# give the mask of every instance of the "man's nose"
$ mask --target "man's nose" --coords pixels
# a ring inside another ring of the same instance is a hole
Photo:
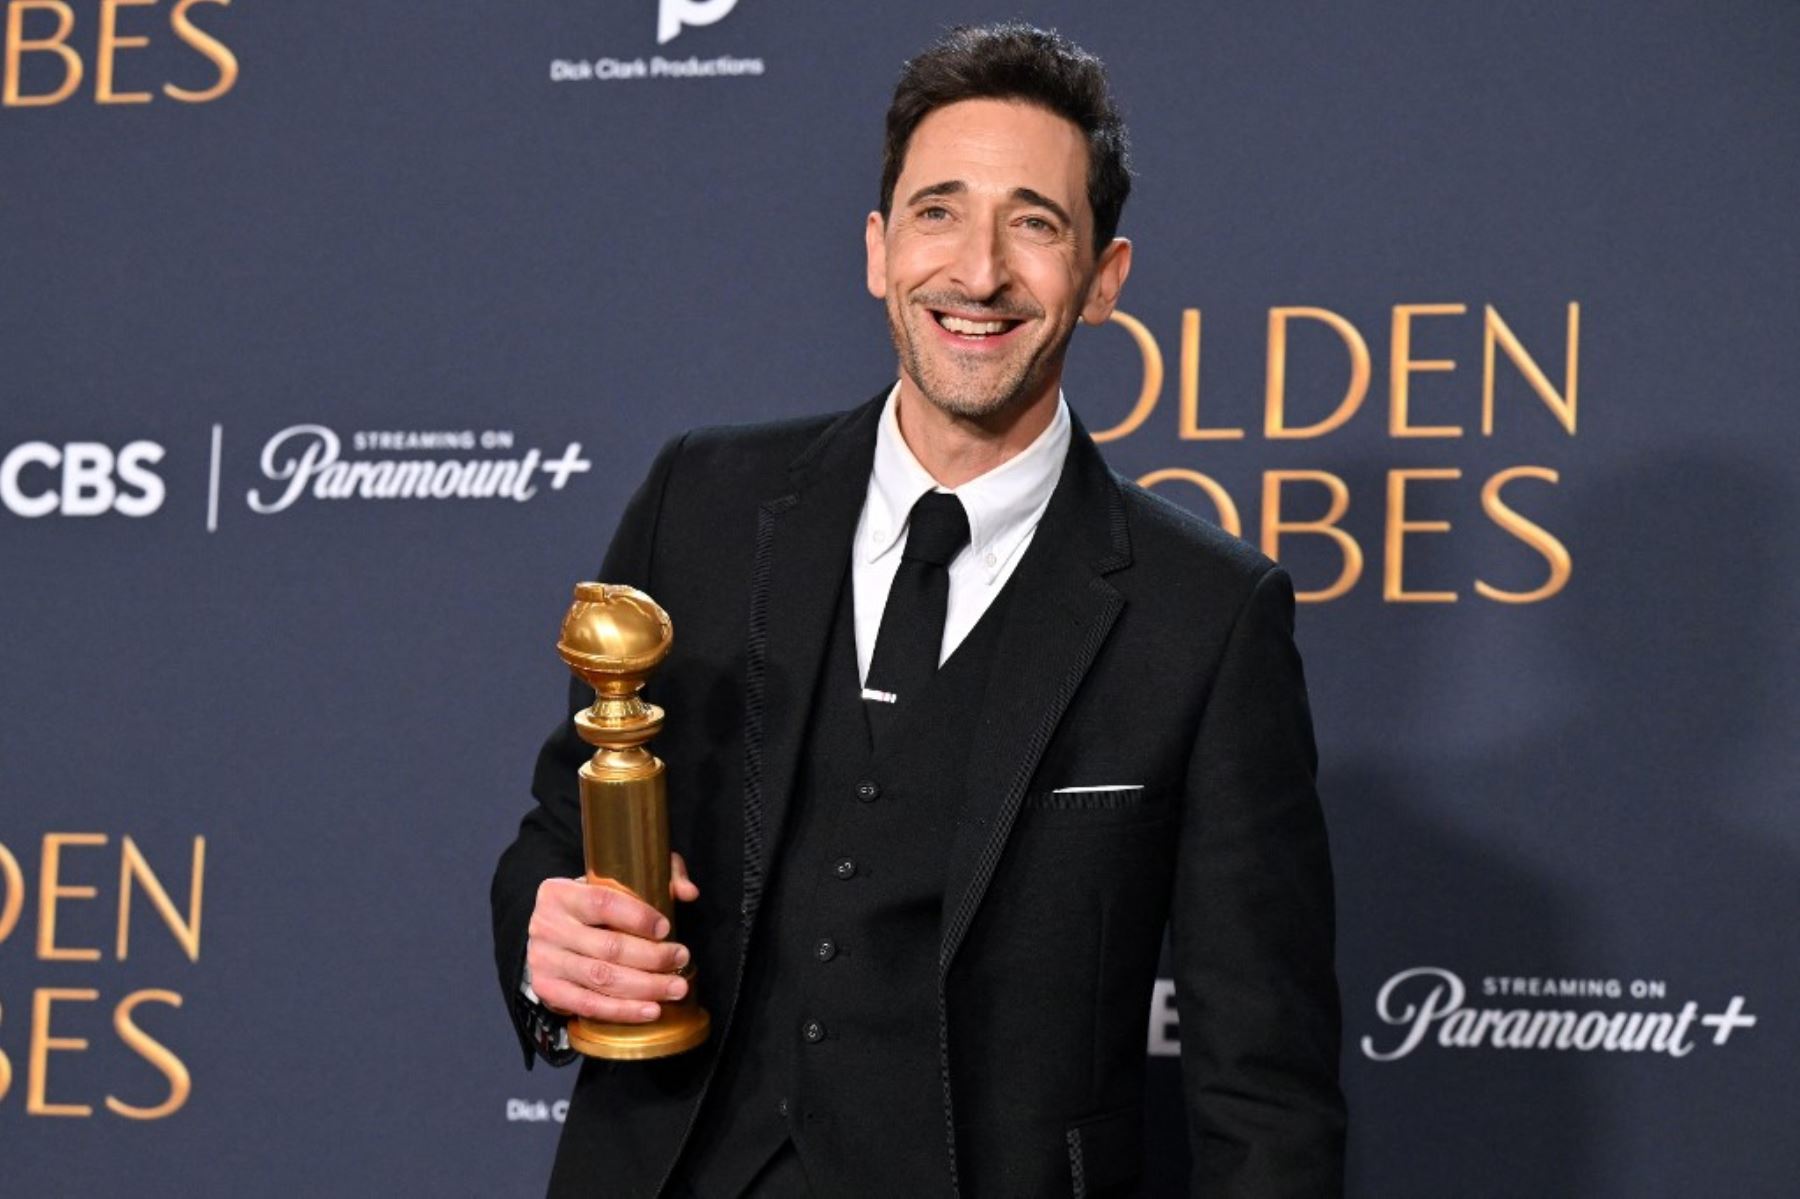
[[[952,281],[973,300],[989,300],[1004,289],[1010,280],[1006,259],[1006,246],[998,231],[988,222],[972,222],[959,242],[952,268]]]

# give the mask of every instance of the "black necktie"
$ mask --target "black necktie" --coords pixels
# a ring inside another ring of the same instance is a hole
[[[968,519],[960,501],[952,494],[934,491],[920,497],[911,512],[906,544],[885,604],[865,686],[865,706],[877,747],[901,710],[923,692],[937,670],[942,644],[949,586],[948,564],[970,539]]]

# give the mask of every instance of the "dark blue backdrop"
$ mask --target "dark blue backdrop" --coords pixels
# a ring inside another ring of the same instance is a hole
[[[1230,496],[1247,537],[1345,505],[1332,534],[1286,531],[1278,548],[1303,589],[1330,590],[1353,543],[1364,565],[1341,595],[1301,611],[1339,881],[1354,1193],[1365,1196],[1783,1196],[1800,1176],[1796,790],[1796,333],[1800,333],[1800,10],[1787,0],[1607,4],[865,5],[754,0],[658,43],[658,0],[320,6],[257,0],[7,0],[0,133],[0,1184],[14,1194],[529,1193],[542,1189],[569,1074],[521,1071],[489,968],[486,877],[520,814],[534,747],[559,714],[565,672],[551,645],[572,582],[591,570],[654,446],[686,426],[846,407],[892,374],[879,307],[862,293],[861,220],[876,197],[880,118],[899,62],[951,21],[1019,15],[1060,27],[1110,61],[1134,131],[1139,182],[1123,228],[1139,249],[1123,305],[1158,350],[1164,378],[1144,421],[1106,446],[1117,467],[1214,516],[1203,480]],[[1067,389],[1091,429],[1125,423],[1146,379],[1145,356],[1123,326],[1081,334]],[[1326,309],[1287,322],[1284,399],[1290,426],[1322,422],[1344,396],[1359,339],[1371,371],[1361,408],[1320,437],[1264,436],[1272,308]],[[1171,1026],[1153,1012],[1159,1176],[1180,1176]],[[1406,424],[1461,434],[1393,435],[1397,322],[1410,330],[1410,370]],[[1491,305],[1574,427],[1533,387],[1486,313]],[[1202,428],[1244,428],[1241,439],[1183,436],[1184,375]],[[375,498],[414,472],[447,498]],[[1186,309],[1200,312],[1199,352],[1182,365]]]

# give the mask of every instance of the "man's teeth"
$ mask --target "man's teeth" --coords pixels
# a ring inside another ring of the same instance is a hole
[[[1007,321],[973,321],[941,313],[938,318],[941,325],[949,331],[966,335],[989,335],[1003,333],[1007,327]]]

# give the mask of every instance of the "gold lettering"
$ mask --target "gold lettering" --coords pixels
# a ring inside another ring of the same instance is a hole
[[[1343,425],[1358,411],[1366,395],[1371,373],[1370,357],[1364,339],[1348,320],[1326,309],[1310,307],[1280,307],[1269,310],[1264,433],[1268,439],[1301,439],[1321,437]],[[1320,321],[1335,331],[1350,353],[1352,373],[1345,397],[1325,419],[1309,426],[1289,428],[1285,423],[1285,386],[1288,322],[1295,318]]]
[[[1095,442],[1107,442],[1122,438],[1136,431],[1150,415],[1160,398],[1164,375],[1164,364],[1160,349],[1151,333],[1142,322],[1116,308],[1109,316],[1109,320],[1125,328],[1139,349],[1143,364],[1143,381],[1134,408],[1121,423],[1109,429],[1093,433],[1092,437]]]
[[[1238,440],[1245,436],[1242,428],[1205,428],[1199,425],[1199,382],[1202,330],[1200,309],[1190,308],[1183,311],[1180,366],[1180,413],[1179,436],[1186,440]]]
[[[171,98],[188,103],[202,103],[217,99],[232,89],[239,75],[239,64],[233,52],[221,42],[193,24],[187,13],[196,3],[210,3],[227,6],[232,0],[179,0],[172,12],[171,23],[177,37],[212,62],[219,72],[219,79],[213,86],[202,91],[193,91],[165,83],[163,90]]]
[[[1495,346],[1499,345],[1570,436],[1576,434],[1579,324],[1579,303],[1570,302],[1567,315],[1565,374],[1563,391],[1558,393],[1494,307],[1486,305],[1484,320],[1484,359],[1482,429],[1483,435],[1492,436],[1494,423]]]
[[[1349,491],[1342,479],[1330,472],[1311,470],[1269,470],[1264,475],[1262,499],[1261,549],[1270,558],[1279,560],[1280,539],[1284,533],[1325,535],[1337,542],[1345,562],[1337,579],[1328,587],[1315,591],[1296,591],[1297,602],[1327,602],[1346,594],[1359,579],[1364,567],[1364,558],[1358,543],[1337,525],[1349,507]],[[1324,517],[1309,521],[1283,521],[1282,516],[1282,489],[1288,482],[1315,482],[1325,485],[1331,497],[1329,510]]]
[[[1456,368],[1453,360],[1415,360],[1411,358],[1412,321],[1415,316],[1461,315],[1467,310],[1464,304],[1414,304],[1394,306],[1391,331],[1390,402],[1389,435],[1394,438],[1460,437],[1464,430],[1459,426],[1412,426],[1408,420],[1410,375],[1417,372],[1449,372]]]
[[[115,93],[113,88],[116,50],[147,47],[150,38],[142,36],[119,36],[116,29],[118,8],[152,6],[158,0],[102,0],[100,11],[100,26],[96,62],[97,73],[96,103],[103,104],[150,103],[153,97],[149,92]]]
[[[1481,493],[1482,509],[1499,527],[1529,546],[1545,559],[1551,571],[1544,585],[1528,592],[1512,592],[1499,589],[1479,580],[1474,583],[1475,590],[1485,598],[1499,602],[1520,604],[1540,602],[1557,594],[1567,585],[1572,573],[1572,560],[1565,546],[1554,536],[1506,505],[1499,492],[1507,482],[1520,477],[1531,477],[1555,484],[1559,482],[1558,472],[1547,468],[1528,466],[1518,466],[1500,472],[1488,480]]]
[[[105,1098],[106,1106],[114,1113],[129,1119],[152,1120],[167,1117],[184,1106],[191,1092],[191,1076],[185,1064],[162,1044],[141,1030],[132,1020],[131,1013],[143,1002],[157,1002],[180,1008],[183,1001],[179,994],[167,990],[147,989],[135,992],[120,1003],[115,1011],[114,1027],[121,1040],[153,1066],[168,1080],[170,1091],[169,1097],[155,1107],[140,1107],[128,1104],[110,1095]]]
[[[1410,532],[1448,532],[1452,525],[1447,521],[1408,521],[1405,516],[1406,486],[1410,480],[1453,480],[1461,477],[1461,470],[1453,468],[1390,469],[1387,482],[1387,507],[1385,527],[1384,600],[1391,602],[1456,602],[1458,597],[1455,592],[1435,591],[1408,592],[1404,589],[1403,576],[1404,536]]]
[[[38,988],[34,994],[33,1021],[29,1048],[27,1113],[36,1116],[88,1117],[92,1114],[91,1106],[83,1104],[52,1104],[46,1098],[48,1058],[52,1051],[80,1052],[89,1048],[86,1038],[50,1036],[50,1027],[53,1004],[59,1001],[92,1002],[99,998],[98,990],[75,988]]]
[[[13,1072],[10,1060],[2,1048],[0,1050],[0,1100],[4,1100],[9,1091],[12,1083]],[[0,1006],[0,1022],[3,1022],[3,1006]]]
[[[17,860],[4,843],[0,843],[0,878],[4,879],[6,890],[4,902],[0,902],[0,942],[4,942],[15,928],[21,913],[25,890],[24,880]]]
[[[66,100],[80,84],[84,71],[82,60],[66,43],[75,23],[74,11],[64,0],[12,0],[8,12],[4,74],[4,89],[0,96],[0,104],[9,107],[51,106]],[[33,95],[23,95],[20,90],[21,60],[29,52],[50,52],[60,56],[65,64],[64,81],[55,91]],[[26,39],[23,30],[25,13],[31,9],[56,13],[59,24],[56,32],[48,38]]]
[[[194,837],[188,919],[183,921],[163,887],[131,837],[123,837],[119,885],[118,928],[116,950],[118,961],[127,960],[128,951],[132,884],[134,877],[190,959],[197,962],[200,950],[200,925],[205,852],[204,837]]]
[[[104,845],[108,838],[103,834],[72,834],[46,834],[43,839],[41,861],[39,929],[37,947],[38,959],[45,961],[98,961],[101,955],[97,948],[61,948],[55,945],[57,904],[60,899],[92,899],[98,894],[95,887],[83,885],[62,885],[60,879],[62,850],[64,846]]]
[[[1166,468],[1148,473],[1138,480],[1139,485],[1148,489],[1163,481],[1180,480],[1196,485],[1213,501],[1219,516],[1218,525],[1233,536],[1241,536],[1241,520],[1239,512],[1228,493],[1214,480],[1200,472],[1183,468]]]

